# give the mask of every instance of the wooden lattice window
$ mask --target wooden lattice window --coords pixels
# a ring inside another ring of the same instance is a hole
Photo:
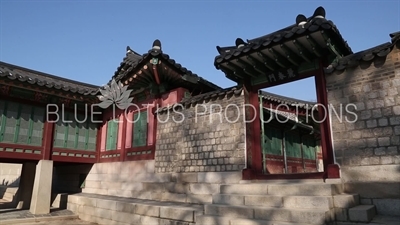
[[[136,113],[134,116],[133,132],[132,145],[134,147],[139,147],[146,146],[147,144],[148,123],[147,118],[147,111],[143,111]]]
[[[28,145],[41,146],[42,144],[43,131],[44,123],[45,111],[44,107],[33,106],[31,105],[8,101],[4,101],[0,100],[0,142],[4,142],[11,143]]]
[[[316,158],[316,143],[315,139],[311,138],[303,138],[303,150],[304,158],[306,159],[310,159],[315,160]]]
[[[271,126],[272,127],[266,127],[265,132],[265,139],[266,137],[265,143],[264,152],[268,154],[278,155],[282,155],[282,131],[279,129],[275,128]]]
[[[301,158],[302,158],[301,139],[300,134],[298,131],[294,131],[292,132],[286,132],[285,135],[285,147],[286,153],[288,157]]]
[[[78,150],[82,150],[95,151],[96,147],[97,125],[90,121],[90,117],[86,117],[80,113],[75,116],[75,113],[69,112],[63,115],[59,115],[59,119],[55,126],[54,143],[54,147],[59,148],[73,149]]]
[[[107,121],[107,128],[106,147],[106,151],[109,150],[114,150],[117,148],[118,132],[119,123],[118,119],[111,119]]]

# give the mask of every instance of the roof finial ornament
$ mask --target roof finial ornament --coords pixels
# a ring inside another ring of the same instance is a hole
[[[241,38],[237,38],[235,42],[236,47],[239,48],[244,47],[246,44]]]
[[[296,18],[296,23],[298,26],[302,26],[304,29],[304,25],[307,23],[307,19],[303,14],[299,14]]]
[[[220,55],[221,54],[223,53],[221,47],[220,46],[216,46],[216,48]]]
[[[126,49],[126,53],[133,53],[132,48],[131,50],[130,46],[127,46]]]
[[[161,44],[160,40],[156,39],[153,43],[152,49],[157,50],[161,50]]]
[[[325,18],[326,14],[325,9],[321,6],[319,6],[315,11],[312,17],[315,18]]]

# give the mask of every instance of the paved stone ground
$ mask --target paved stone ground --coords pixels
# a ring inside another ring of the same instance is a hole
[[[18,224],[20,225],[96,225],[98,224],[83,221],[81,220],[75,219],[73,220],[59,220],[47,221],[41,222],[23,223]]]
[[[52,209],[49,214],[36,215],[30,214],[29,210],[7,209],[0,209],[0,225],[4,223],[4,224],[8,224],[33,225],[90,225],[98,225],[95,223],[86,222],[78,219],[72,218],[60,218],[60,216],[71,216],[76,215],[72,211],[66,210]],[[25,221],[28,220],[33,219],[37,221]],[[50,221],[49,218],[53,218]],[[43,218],[43,221],[40,219]]]
[[[50,214],[34,215],[29,212],[29,210],[9,209],[0,209],[0,221],[2,221],[12,219],[17,219],[32,218],[45,217],[64,216],[73,215],[75,214],[71,211],[67,210],[62,210],[52,209]]]

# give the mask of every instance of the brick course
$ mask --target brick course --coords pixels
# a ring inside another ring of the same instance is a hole
[[[351,108],[351,111],[356,113],[357,117],[356,123],[349,123],[344,120],[340,121],[333,113],[332,120],[333,137],[337,162],[343,167],[347,167],[363,165],[376,165],[399,164],[394,158],[400,155],[399,143],[400,127],[400,94],[400,50],[395,46],[391,53],[387,56],[385,60],[377,57],[371,64],[364,63],[354,68],[349,68],[342,72],[336,72],[326,76],[328,95],[328,102],[339,112],[340,105],[354,104],[357,109]]]
[[[159,121],[157,127],[157,139],[155,161],[155,170],[157,173],[184,172],[192,172],[237,171],[243,169],[245,162],[244,149],[245,151],[245,128],[243,111],[244,101],[244,97],[242,93],[241,95],[222,96],[207,101],[203,101],[189,107],[185,107],[174,110],[160,112],[157,116]]]

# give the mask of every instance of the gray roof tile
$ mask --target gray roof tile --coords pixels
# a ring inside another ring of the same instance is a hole
[[[342,71],[348,68],[358,66],[362,62],[370,62],[380,57],[385,57],[392,51],[394,47],[400,48],[400,32],[390,33],[391,41],[359,52],[349,55],[339,59],[324,69],[326,74],[330,74],[336,71]]]
[[[27,83],[41,87],[80,94],[85,95],[93,95],[97,94],[99,87],[97,86],[72,80],[44,73],[14,65],[3,62],[0,61],[0,78],[6,78],[12,80],[18,81],[23,83]]]

